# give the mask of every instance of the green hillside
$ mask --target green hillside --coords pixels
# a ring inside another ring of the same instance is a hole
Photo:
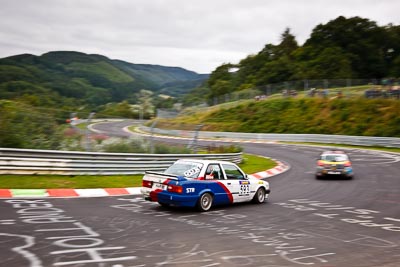
[[[395,99],[366,99],[361,97],[352,99],[296,98],[287,98],[258,101],[247,101],[241,104],[229,106],[215,107],[206,112],[204,110],[171,120],[158,122],[157,127],[163,128],[178,129],[190,125],[203,124],[202,130],[215,131],[266,133],[316,134],[327,134],[377,136],[383,136],[400,137],[400,101]]]
[[[208,77],[182,68],[140,64],[134,64],[118,60],[112,60],[100,55],[92,55],[76,52],[58,51],[44,54],[40,56],[25,54],[0,59],[0,98],[18,100],[27,95],[34,95],[42,99],[52,99],[55,106],[70,99],[75,102],[75,106],[83,105],[95,107],[111,102],[120,102],[128,99],[131,104],[135,104],[136,94],[143,89],[157,93],[161,90],[163,94],[174,96],[187,92],[196,87],[199,80],[203,81]],[[177,87],[170,87],[171,82]]]

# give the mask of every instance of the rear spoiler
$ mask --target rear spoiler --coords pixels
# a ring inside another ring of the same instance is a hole
[[[149,174],[151,175],[158,176],[160,178],[166,178],[172,180],[182,181],[183,180],[188,180],[185,177],[172,174],[168,174],[160,172],[149,171],[145,171],[145,174]]]

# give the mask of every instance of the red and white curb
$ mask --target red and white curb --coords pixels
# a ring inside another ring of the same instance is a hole
[[[103,189],[99,188],[93,189],[0,189],[0,198],[16,198],[20,197],[24,198],[28,197],[33,198],[60,197],[64,198],[75,197],[103,197],[108,196],[131,195],[140,195],[140,187],[133,187],[129,188],[107,188]],[[258,179],[263,179],[271,177],[282,173],[288,170],[290,166],[279,161],[277,161],[278,165],[271,169],[253,174],[248,175]]]
[[[30,197],[34,198],[53,197],[102,197],[107,196],[130,195],[136,195],[140,194],[140,187],[134,187],[130,188],[109,188],[101,189],[103,188],[89,189],[0,189],[0,198]]]
[[[290,167],[289,165],[279,161],[277,161],[278,165],[275,167],[268,170],[256,173],[249,175],[250,176],[259,179],[263,179],[278,175],[290,169]]]

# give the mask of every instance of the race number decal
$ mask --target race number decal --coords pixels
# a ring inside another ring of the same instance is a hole
[[[247,182],[240,182],[240,186],[239,193],[240,196],[245,196],[250,194],[250,184]]]
[[[186,177],[190,177],[194,175],[195,174],[199,173],[201,171],[200,167],[195,167],[191,169],[184,172],[184,176]]]

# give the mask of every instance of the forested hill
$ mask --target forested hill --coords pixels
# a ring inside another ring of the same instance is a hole
[[[177,67],[169,67],[156,65],[134,64],[118,60],[112,60],[104,56],[70,51],[56,51],[37,56],[29,54],[24,54],[0,59],[0,98],[11,99],[16,99],[23,96],[31,96],[38,97],[37,101],[45,102],[37,104],[46,106],[63,102],[79,101],[79,104],[89,105],[93,107],[111,102],[119,102],[125,100],[135,104],[136,93],[143,89],[172,96],[176,96],[186,92],[200,85],[207,79],[208,75],[203,75]],[[170,87],[172,83],[176,87]]]
[[[263,49],[256,54],[250,55],[243,59],[237,64],[232,63],[224,64],[216,68],[211,74],[206,87],[209,104],[215,99],[222,96],[271,84],[293,81],[328,79],[381,79],[390,77],[395,78],[400,77],[400,26],[391,24],[382,26],[368,19],[357,17],[346,18],[341,16],[324,24],[319,24],[313,29],[310,37],[301,45],[296,41],[296,36],[291,33],[290,29],[286,29],[283,33],[279,44],[266,44]],[[192,103],[196,96],[194,92],[188,102]],[[204,96],[204,87],[200,93]]]

